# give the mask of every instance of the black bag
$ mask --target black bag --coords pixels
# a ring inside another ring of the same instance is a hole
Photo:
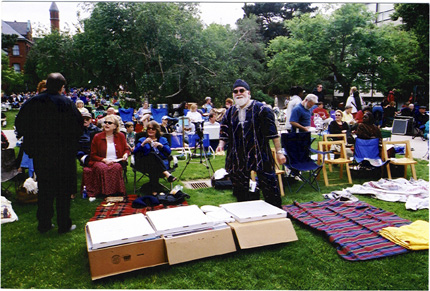
[[[173,205],[178,205],[184,202],[186,198],[187,199],[191,198],[190,197],[189,195],[181,191],[179,191],[175,194],[169,194],[161,195],[159,194],[155,196],[159,201],[162,204],[166,206]]]
[[[233,187],[232,182],[228,176],[226,176],[222,179],[219,179],[217,180],[212,177],[211,181],[212,187],[213,187],[218,190],[228,189],[232,189]]]

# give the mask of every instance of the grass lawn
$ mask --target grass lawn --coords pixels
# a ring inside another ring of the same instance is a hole
[[[91,202],[78,197],[72,201],[71,212],[73,223],[77,225],[77,230],[63,235],[58,235],[55,229],[43,235],[37,232],[36,205],[22,205],[17,203],[14,197],[9,197],[20,220],[1,225],[1,288],[74,289],[226,289],[296,289],[335,290],[341,289],[392,290],[429,290],[428,251],[417,251],[386,258],[359,262],[350,262],[342,259],[325,236],[295,221],[293,223],[299,240],[290,243],[239,251],[229,254],[170,266],[166,265],[139,270],[95,281],[91,281],[84,231],[84,226],[94,214],[97,206],[101,203],[101,199]],[[211,189],[185,190],[191,197],[187,202],[200,206],[209,204],[216,205],[236,201],[230,190],[219,191]],[[403,203],[394,203],[381,201],[358,195],[359,199],[413,221],[420,219],[428,221],[428,210],[408,211]],[[323,200],[322,194],[337,190],[342,186],[325,187],[321,178],[321,194],[307,186],[298,193],[291,193],[285,188],[286,194],[283,198],[283,204],[290,204],[294,201],[302,202]],[[184,180],[209,178],[207,170],[203,165],[190,163],[183,175]],[[419,160],[417,167],[418,177],[428,180],[429,173],[428,162]],[[224,167],[224,159],[218,156],[211,160],[214,170]],[[129,167],[127,189],[128,193],[133,193],[133,173]],[[178,177],[186,163],[183,159],[175,173]],[[292,185],[293,191],[299,186],[300,181]],[[365,180],[353,180],[354,183],[361,184]],[[333,179],[339,173],[335,172],[330,175]],[[81,178],[81,170],[79,166],[79,183]],[[140,184],[148,182],[146,177]]]

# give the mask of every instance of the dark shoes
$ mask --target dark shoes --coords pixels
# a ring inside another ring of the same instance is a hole
[[[68,230],[64,231],[59,231],[61,230],[57,231],[60,233],[58,234],[62,234],[65,233],[70,232],[76,229],[76,225],[71,225],[71,226]]]
[[[42,228],[38,227],[39,232],[41,233],[45,233],[54,228],[56,226],[53,224],[48,228]]]

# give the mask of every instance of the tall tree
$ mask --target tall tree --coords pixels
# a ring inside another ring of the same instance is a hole
[[[422,76],[422,82],[416,81],[416,85],[423,85],[425,88],[425,97],[426,103],[428,103],[429,83],[429,3],[423,4],[403,3],[401,4],[394,4],[395,11],[392,15],[392,20],[397,20],[401,18],[403,24],[402,26],[404,30],[413,32],[416,36],[418,41],[421,52],[420,56],[413,65],[417,73]]]
[[[295,17],[300,17],[302,14],[314,12],[319,8],[315,7],[310,7],[311,3],[290,3],[270,2],[265,3],[255,3],[245,4],[243,8],[246,16],[255,15],[257,16],[257,22],[260,26],[260,31],[266,43],[278,36],[289,36],[289,32],[283,23],[283,21],[291,19]]]
[[[295,18],[286,23],[291,32],[290,38],[278,37],[270,43],[267,52],[270,58],[268,66],[278,77],[277,85],[286,88],[295,83],[304,84],[311,84],[322,78],[333,75],[337,85],[346,98],[352,85],[359,86],[363,91],[372,88],[385,92],[388,86],[396,86],[402,77],[414,73],[405,60],[417,58],[417,43],[415,37],[407,33],[403,33],[394,27],[377,27],[373,24],[374,16],[361,4],[345,4],[329,16],[325,17],[319,14],[313,18],[306,15],[299,19]]]
[[[67,80],[71,80],[72,73],[73,73],[71,53],[73,48],[73,41],[70,35],[62,34],[55,30],[53,33],[45,35],[44,37],[36,40],[34,45],[30,51],[25,66],[25,78],[30,81],[30,86],[34,88],[40,80],[45,79],[48,74],[54,72],[60,72],[65,76]]]

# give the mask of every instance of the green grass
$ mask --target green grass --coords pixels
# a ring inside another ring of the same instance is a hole
[[[11,110],[6,111],[2,112],[5,113],[6,117],[7,124],[4,128],[2,125],[2,130],[13,130],[14,128],[14,126],[15,118],[19,111],[18,109],[13,109]]]
[[[259,289],[296,289],[333,290],[343,289],[414,290],[428,290],[429,286],[428,251],[418,251],[381,259],[359,262],[350,262],[341,258],[325,236],[295,221],[293,223],[299,240],[290,243],[239,251],[229,254],[170,266],[166,265],[139,270],[95,281],[91,281],[84,231],[84,226],[94,214],[97,206],[101,203],[101,199],[91,202],[78,197],[72,201],[71,216],[78,229],[72,232],[59,236],[55,230],[42,235],[37,232],[36,205],[22,205],[17,203],[13,197],[9,197],[20,221],[1,225],[1,288],[74,289],[236,289],[242,290]],[[183,190],[192,197],[187,202],[200,206],[209,204],[216,205],[235,201],[230,190],[218,191],[210,188],[199,190]],[[413,221],[420,219],[428,221],[428,210],[408,211],[403,203],[393,203],[381,201],[360,195],[359,199]],[[322,194],[335,190],[339,190],[342,186],[325,187],[321,178],[321,194],[307,186],[298,193],[291,193],[285,188],[286,194],[283,198],[283,204],[289,204],[293,202],[322,201]],[[201,164],[190,163],[183,175],[183,180],[209,178],[206,168]],[[427,161],[419,161],[416,167],[419,178],[428,180],[429,170]],[[126,187],[129,194],[133,193],[133,173],[129,167]],[[224,158],[218,156],[211,160],[214,170],[224,167]],[[174,175],[179,176],[186,163],[183,159]],[[336,169],[329,177],[334,178],[338,175]],[[297,182],[292,185],[293,191],[301,184]],[[366,180],[353,180],[354,183],[361,184]],[[145,177],[139,185],[148,181]],[[81,171],[79,166],[79,181],[81,177]]]

